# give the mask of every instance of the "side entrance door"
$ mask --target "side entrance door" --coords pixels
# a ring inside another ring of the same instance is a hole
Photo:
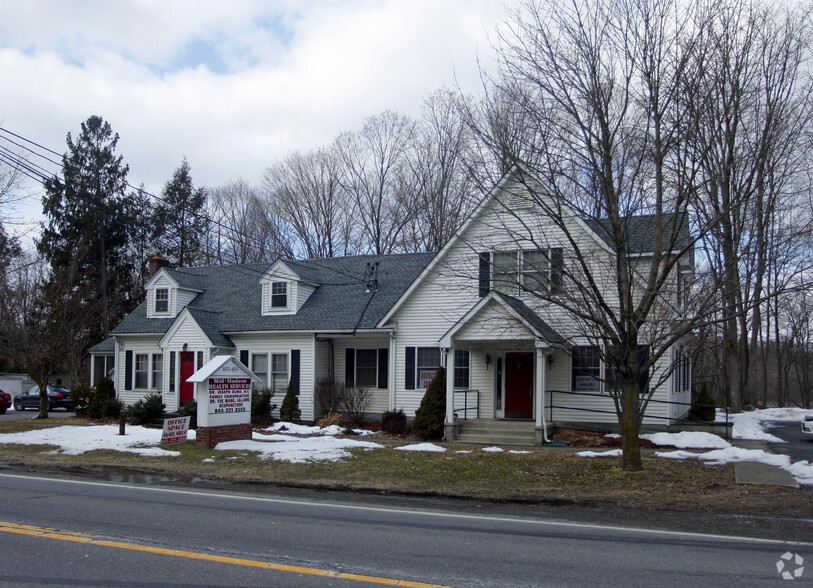
[[[195,356],[194,352],[180,352],[180,394],[179,403],[194,402],[194,384],[187,382],[187,379],[195,373]]]
[[[533,418],[534,352],[529,353],[506,353],[505,378],[505,418],[522,418],[529,419]]]

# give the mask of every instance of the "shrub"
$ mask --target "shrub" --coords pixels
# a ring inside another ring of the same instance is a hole
[[[153,392],[129,406],[127,410],[128,422],[132,425],[142,425],[153,421],[162,417],[165,407],[160,393]]]
[[[94,395],[94,389],[87,385],[82,385],[72,389],[71,393],[72,401],[72,410],[78,415],[88,415],[88,407]]]
[[[277,406],[271,403],[271,399],[274,395],[274,391],[267,387],[259,390],[252,388],[251,420],[252,424],[257,427],[261,427],[266,426],[272,423],[272,412]]]
[[[402,408],[395,411],[388,411],[383,413],[381,423],[382,430],[390,434],[399,435],[405,434],[407,430],[407,418]]]
[[[315,394],[316,398],[317,414],[322,415],[327,415],[331,413],[341,412],[339,407],[344,391],[344,384],[331,382],[319,382],[316,386]]]
[[[182,403],[178,411],[178,415],[182,417],[188,416],[192,417],[190,418],[189,429],[197,429],[197,403],[194,401],[190,402]]]
[[[323,428],[328,427],[334,425],[340,425],[343,418],[341,414],[330,411],[318,421],[317,420],[316,426]]]
[[[343,414],[349,418],[355,426],[362,427],[365,425],[367,412],[372,404],[373,399],[373,395],[371,390],[367,388],[350,387],[345,389],[339,404],[339,408]]]
[[[444,368],[440,367],[428,386],[412,424],[413,432],[422,440],[441,439],[444,434],[444,429],[446,406],[446,377]]]
[[[84,414],[93,419],[117,419],[124,407],[123,403],[116,399],[116,395],[113,383],[110,379],[104,378],[91,388],[85,386],[77,388],[72,392],[74,408],[78,414]]]
[[[689,420],[712,422],[715,420],[716,416],[715,402],[710,393],[706,384],[704,383],[697,398],[693,403],[688,416]]]
[[[297,423],[301,417],[301,413],[299,409],[299,401],[297,396],[294,391],[293,382],[289,382],[287,390],[280,409],[280,420]]]

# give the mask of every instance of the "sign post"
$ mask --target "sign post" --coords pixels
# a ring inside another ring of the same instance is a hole
[[[253,381],[259,381],[257,377],[237,359],[231,356],[216,356],[186,380],[195,384],[195,398],[197,402],[197,427],[196,446],[204,448],[212,448],[220,442],[251,438],[251,394]]]

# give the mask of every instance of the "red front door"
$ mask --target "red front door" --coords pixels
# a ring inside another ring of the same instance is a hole
[[[194,352],[181,352],[180,357],[180,396],[179,403],[194,402],[194,384],[187,382],[187,379],[195,373],[195,356]]]
[[[505,418],[532,418],[533,402],[534,358],[534,353],[506,353],[505,360]]]

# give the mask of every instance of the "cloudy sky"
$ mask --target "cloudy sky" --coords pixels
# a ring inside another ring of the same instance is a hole
[[[104,117],[120,135],[119,151],[130,166],[129,182],[158,192],[185,155],[189,160],[196,185],[218,186],[239,177],[258,184],[268,164],[295,149],[306,150],[328,143],[341,131],[357,129],[365,117],[390,109],[417,116],[423,96],[443,86],[475,90],[478,83],[477,58],[488,68],[494,56],[490,40],[504,16],[504,4],[498,0],[300,0],[244,1],[165,0],[115,1],[0,0],[0,69],[4,90],[0,106],[0,126],[62,153],[68,131],[78,136],[80,123],[93,113]]]

